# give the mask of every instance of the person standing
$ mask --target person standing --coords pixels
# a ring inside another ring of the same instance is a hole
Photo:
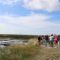
[[[58,47],[58,36],[56,35],[54,35],[54,46],[57,47]]]
[[[38,45],[42,45],[41,44],[42,37],[40,36],[38,36]]]
[[[54,39],[53,34],[49,36],[49,41],[50,47],[53,47],[53,37]]]
[[[58,34],[58,47],[60,47],[60,36]]]
[[[45,37],[45,45],[47,48],[49,41],[49,36],[47,34]]]

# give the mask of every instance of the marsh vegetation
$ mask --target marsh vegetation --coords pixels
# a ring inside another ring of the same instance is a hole
[[[14,45],[16,46],[11,46],[3,48],[0,48],[0,60],[60,60],[60,48],[55,49],[57,48],[45,48],[38,46],[31,45],[25,46],[21,45],[23,46],[19,45],[21,46],[17,45]]]

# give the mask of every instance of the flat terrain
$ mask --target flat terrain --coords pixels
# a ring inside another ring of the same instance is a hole
[[[60,60],[60,48],[43,48],[43,46],[40,50],[39,54],[37,55],[37,59],[40,60]]]

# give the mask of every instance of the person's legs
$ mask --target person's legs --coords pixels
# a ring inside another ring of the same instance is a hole
[[[49,45],[51,48],[51,41],[49,41]]]
[[[58,47],[60,47],[60,39],[58,42]]]
[[[46,48],[48,45],[48,41],[46,39],[45,44]]]
[[[56,47],[58,47],[58,39],[56,42]]]
[[[54,41],[54,47],[57,48],[58,46],[58,41]]]
[[[47,44],[46,43],[46,40],[43,40],[43,45]]]
[[[46,40],[45,39],[44,44],[46,48],[47,44]]]
[[[53,41],[51,41],[53,40],[49,41],[50,47],[53,47]]]
[[[51,47],[53,47],[53,41],[51,41]]]

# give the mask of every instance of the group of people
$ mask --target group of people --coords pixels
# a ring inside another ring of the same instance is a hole
[[[50,35],[43,35],[38,37],[38,43],[39,45],[43,45],[47,47],[47,46],[52,47],[59,47],[60,39],[60,37],[58,35],[54,34],[55,35],[52,34]]]

